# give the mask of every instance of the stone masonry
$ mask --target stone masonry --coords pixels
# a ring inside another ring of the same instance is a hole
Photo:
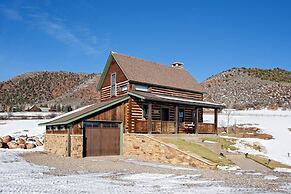
[[[62,156],[68,156],[68,135],[66,134],[46,134],[44,144],[44,148],[47,152]],[[75,158],[81,158],[83,153],[83,135],[71,135],[71,156]]]
[[[202,158],[198,158],[184,152],[178,149],[159,141],[155,139],[145,135],[129,134],[124,134],[124,156],[132,156],[142,160],[155,161],[163,163],[177,164],[184,165],[188,165],[199,168],[203,168],[212,169],[216,168],[215,164],[205,160]]]

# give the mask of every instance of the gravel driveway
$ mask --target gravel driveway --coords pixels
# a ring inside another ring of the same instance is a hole
[[[100,188],[105,187],[104,193],[113,193],[117,192],[126,193],[131,192],[135,193],[139,192],[144,193],[155,193],[159,192],[166,193],[191,193],[191,192],[206,193],[288,193],[291,188],[291,175],[286,173],[265,172],[243,171],[233,171],[203,170],[182,166],[177,166],[136,160],[132,158],[118,157],[90,157],[82,159],[76,159],[57,156],[40,152],[33,153],[27,153],[21,156],[28,162],[42,166],[47,166],[48,170],[43,173],[48,177],[61,177],[59,181],[71,181],[72,176],[80,181],[77,183],[81,185],[78,191],[94,192],[97,186],[94,184],[89,186],[84,184],[81,179],[86,182],[95,180],[99,183]],[[120,192],[119,187],[125,189]],[[90,187],[85,189],[84,187]]]

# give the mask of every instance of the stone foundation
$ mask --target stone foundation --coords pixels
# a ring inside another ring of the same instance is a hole
[[[159,141],[153,138],[146,135],[130,134],[124,134],[124,156],[133,156],[138,158],[142,160],[157,161],[157,162],[174,164],[189,165],[194,167],[212,169],[216,168],[215,164],[209,161],[202,158],[197,157],[184,152],[174,147]]]
[[[66,134],[46,134],[45,137],[44,144],[44,148],[47,152],[62,156],[68,156],[68,135]],[[75,158],[81,158],[83,154],[83,135],[71,135],[71,156]]]

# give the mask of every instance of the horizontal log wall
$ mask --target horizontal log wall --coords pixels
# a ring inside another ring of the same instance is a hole
[[[120,82],[116,83],[116,85],[117,95],[115,96],[121,96],[127,94],[128,91],[121,91],[121,86],[125,86],[126,85],[129,90],[130,85],[128,81],[122,81],[124,82]],[[111,86],[105,86],[107,87],[102,87],[101,90],[101,101],[104,101],[109,99],[112,98],[110,93],[111,89]]]
[[[164,87],[151,86],[150,89],[151,93],[167,95],[172,96],[181,97],[190,99],[195,100],[203,100],[203,94],[201,93],[185,91],[181,90],[174,89],[162,88]]]

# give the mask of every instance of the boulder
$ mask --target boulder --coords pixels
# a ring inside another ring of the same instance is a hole
[[[26,149],[26,144],[19,144],[18,143],[17,148]]]
[[[0,142],[0,148],[3,148],[3,142]]]
[[[24,144],[24,146],[26,142],[25,141],[23,138],[18,138],[17,143],[20,144]]]
[[[18,144],[17,146],[17,143],[11,141],[7,143],[7,145],[9,149],[13,149],[17,148]]]
[[[0,143],[3,143],[3,140],[0,136]]]
[[[37,146],[33,143],[26,143],[26,149],[31,149],[36,147]]]
[[[7,143],[12,141],[12,137],[8,135],[6,136],[4,136],[2,137],[3,143]]]

